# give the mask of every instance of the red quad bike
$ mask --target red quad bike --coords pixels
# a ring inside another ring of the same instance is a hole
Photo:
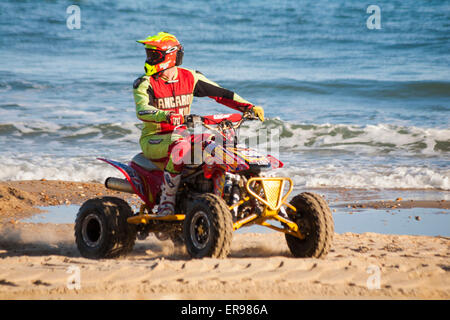
[[[112,177],[106,178],[105,185],[109,189],[136,194],[142,201],[139,212],[134,212],[126,201],[115,197],[101,197],[88,200],[80,208],[76,218],[75,229],[76,244],[82,256],[93,259],[110,258],[126,255],[133,249],[136,238],[142,240],[152,232],[161,240],[171,239],[175,245],[185,245],[190,256],[194,258],[212,257],[217,258],[226,258],[230,252],[233,230],[257,224],[285,233],[287,244],[293,256],[321,258],[326,256],[330,248],[334,232],[333,217],[325,200],[317,194],[306,192],[300,193],[287,202],[287,198],[293,189],[293,181],[288,177],[266,177],[266,172],[284,166],[276,157],[261,154],[254,149],[243,147],[237,144],[237,130],[244,121],[257,119],[250,113],[206,116],[186,116],[186,127],[191,128],[200,123],[215,134],[191,135],[192,146],[191,159],[200,156],[200,160],[193,159],[183,170],[181,183],[176,196],[175,215],[157,216],[154,211],[158,205],[163,175],[163,167],[145,158],[141,153],[136,155],[128,165],[107,159],[99,159],[120,170],[126,179]]]

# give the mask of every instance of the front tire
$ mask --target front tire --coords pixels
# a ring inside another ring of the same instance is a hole
[[[290,203],[296,208],[297,212],[288,209],[288,214],[298,226],[300,231],[305,237],[305,239],[300,239],[294,236],[287,234],[285,236],[288,246],[292,254],[296,257],[306,258],[310,257],[315,258],[324,258],[328,253],[331,246],[334,233],[334,223],[331,211],[323,198],[317,194],[305,192],[298,195],[293,198]]]
[[[192,204],[188,210],[184,221],[183,232],[186,248],[191,257],[196,258],[210,257],[215,258],[226,258],[230,252],[233,228],[232,216],[223,199],[213,194],[209,193],[201,195],[195,197]]]
[[[113,258],[128,254],[133,248],[135,242],[137,230],[134,225],[128,224],[127,218],[134,215],[128,203],[121,199],[113,197],[103,197],[87,200],[81,207],[78,212],[75,224],[75,240],[80,253],[84,257],[92,259]]]

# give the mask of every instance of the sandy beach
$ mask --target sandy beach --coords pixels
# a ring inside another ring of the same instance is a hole
[[[134,196],[108,191],[100,183],[89,183],[41,180],[37,181],[13,181],[0,183],[0,299],[450,299],[450,238],[442,236],[424,236],[366,233],[336,233],[331,251],[325,259],[296,259],[290,254],[282,234],[276,233],[259,234],[253,233],[234,234],[231,253],[227,259],[211,259],[191,260],[183,247],[177,248],[169,241],[160,241],[151,236],[144,240],[138,240],[132,253],[127,257],[109,260],[91,260],[81,257],[74,243],[73,224],[27,223],[20,220],[43,212],[37,207],[78,204],[92,197],[110,195],[125,197],[132,203],[137,200]],[[343,206],[391,208],[404,208],[408,206],[449,209],[449,200],[437,200],[417,199],[413,201],[399,198],[379,201],[345,196],[345,191],[334,192],[342,196],[331,200]]]

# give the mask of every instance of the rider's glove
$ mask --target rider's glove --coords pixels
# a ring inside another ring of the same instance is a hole
[[[263,123],[264,119],[264,109],[260,106],[253,106],[251,109],[251,110],[255,116],[257,116]]]
[[[184,123],[184,116],[181,114],[179,114],[171,112],[172,113],[167,114],[166,118],[167,122],[174,126],[176,126],[180,125]]]

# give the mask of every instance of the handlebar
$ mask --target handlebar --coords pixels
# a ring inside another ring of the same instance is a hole
[[[217,125],[231,128],[235,129],[239,128],[244,121],[251,120],[260,120],[251,112],[245,112],[244,114],[240,114],[236,113],[232,114],[224,114],[203,116],[192,114],[184,116],[184,121],[188,127],[192,128],[197,124],[201,124],[205,127],[209,129],[216,130],[209,125]]]

